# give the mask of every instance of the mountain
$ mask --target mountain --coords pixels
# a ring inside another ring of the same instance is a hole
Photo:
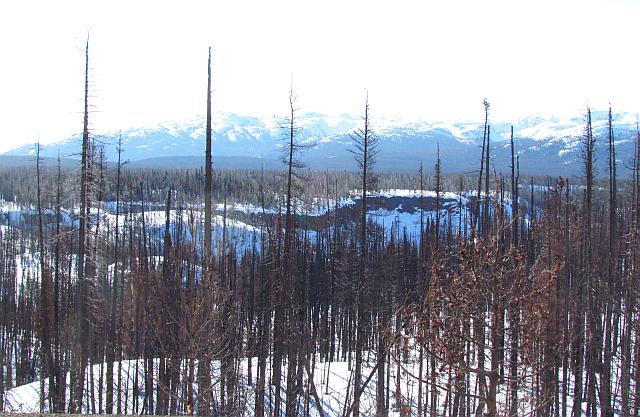
[[[0,155],[0,166],[8,168],[11,167],[35,166],[35,156],[31,155],[27,156],[23,155]],[[79,159],[60,158],[60,163],[61,167],[66,168],[71,168],[71,169],[79,167]],[[42,157],[40,162],[43,168],[54,168],[58,166],[58,159],[51,157]]]
[[[381,117],[373,119],[373,126],[380,139],[380,151],[376,167],[380,170],[416,171],[421,160],[427,168],[434,165],[438,146],[445,172],[467,172],[475,170],[479,163],[483,128],[482,121],[446,123]],[[522,174],[579,175],[582,169],[580,157],[580,140],[584,135],[585,121],[583,116],[562,117],[537,114],[513,123],[514,135]],[[264,118],[226,113],[220,113],[213,116],[213,140],[214,164],[218,167],[248,168],[253,167],[277,168],[287,124],[274,118]],[[135,166],[158,167],[197,167],[203,165],[205,122],[203,117],[182,122],[169,122],[143,128],[133,128],[122,132],[123,158]],[[349,115],[331,116],[315,113],[304,113],[299,116],[299,140],[310,147],[304,151],[302,158],[311,169],[357,169],[352,154],[347,150],[353,147],[351,133],[361,122],[360,117]],[[633,151],[633,140],[636,134],[635,116],[627,113],[617,114],[613,123],[619,164],[628,163]],[[491,154],[497,171],[508,172],[511,161],[509,142],[511,124],[491,121]],[[593,111],[592,115],[598,159],[603,167],[607,159],[607,111]],[[43,157],[57,157],[78,158],[81,138],[77,135],[59,142],[43,146],[41,152]],[[116,146],[120,133],[93,135],[97,142],[104,145],[105,155],[110,162],[117,159]],[[33,156],[34,145],[26,145],[3,154],[9,156]],[[619,174],[626,175],[622,168]]]

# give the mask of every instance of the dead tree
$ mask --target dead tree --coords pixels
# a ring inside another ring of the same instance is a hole
[[[591,318],[592,294],[592,282],[591,278],[592,270],[592,232],[591,234],[593,180],[594,174],[593,166],[594,158],[595,141],[593,135],[590,109],[587,110],[585,134],[582,140],[582,157],[584,165],[585,179],[585,188],[582,221],[583,262],[582,262],[577,291],[576,310],[574,326],[575,337],[573,349],[574,367],[574,394],[573,417],[580,417],[582,410],[581,405],[583,398],[583,373],[586,369],[588,381],[590,376],[594,376],[589,359],[593,358],[594,338],[590,336],[587,341],[587,352],[585,357],[585,344],[584,319],[586,314],[587,327],[590,331],[589,334],[594,331],[593,327],[594,323]]]
[[[378,138],[371,128],[369,109],[368,93],[365,100],[365,108],[363,120],[363,127],[358,129],[352,136],[355,146],[352,151],[360,170],[361,184],[360,188],[361,196],[361,203],[359,225],[360,229],[359,272],[356,293],[357,323],[355,353],[355,374],[353,386],[354,397],[353,404],[353,416],[358,417],[360,410],[360,398],[362,383],[362,372],[363,352],[365,345],[365,323],[366,317],[364,309],[364,296],[363,292],[367,281],[367,261],[368,251],[367,228],[367,193],[372,188],[374,181],[373,170],[378,152]],[[378,358],[380,368],[384,368],[384,362],[383,358]],[[383,400],[377,399],[378,408],[383,408]]]
[[[49,392],[56,392],[56,384],[57,380],[52,355],[50,330],[51,322],[50,316],[52,312],[53,307],[51,298],[52,294],[50,271],[46,264],[46,256],[44,242],[43,214],[41,180],[41,170],[40,143],[38,142],[36,146],[36,170],[37,192],[38,230],[38,244],[40,272],[40,340],[41,378],[40,413],[44,412],[45,408],[45,381],[47,376]]]
[[[296,408],[301,387],[301,379],[297,377],[304,371],[301,356],[304,345],[302,338],[304,331],[303,309],[301,303],[301,286],[293,281],[298,279],[294,273],[295,255],[294,241],[295,237],[295,223],[293,201],[293,196],[296,186],[295,182],[298,177],[296,171],[304,166],[299,159],[299,152],[309,146],[298,143],[297,138],[299,131],[296,113],[295,97],[291,86],[289,94],[289,114],[283,128],[286,133],[286,143],[283,149],[282,162],[287,166],[286,178],[284,237],[278,289],[281,293],[277,295],[276,316],[280,310],[282,327],[278,335],[280,342],[276,338],[274,329],[274,343],[278,342],[281,350],[287,354],[287,379],[285,413],[287,417],[292,417],[298,414]],[[283,339],[285,326],[290,332],[290,336],[286,340]],[[278,363],[274,361],[274,367],[280,367]]]
[[[212,214],[212,157],[211,116],[211,48],[209,48],[208,61],[207,104],[205,168],[204,204],[205,208],[204,218],[204,226],[203,277],[205,281],[211,280],[212,271],[211,266]],[[211,384],[211,369],[210,358],[204,358],[200,357],[198,363],[198,413],[201,415],[209,415],[211,407],[210,396],[205,394],[208,391]],[[220,385],[221,393],[224,389],[224,383]],[[208,308],[213,308],[213,306],[208,306]]]
[[[517,247],[519,242],[518,237],[519,208],[518,205],[518,177],[516,167],[516,161],[514,140],[513,131],[513,124],[511,127],[510,143],[511,153],[511,197],[512,219],[512,239],[513,245]]]
[[[205,263],[210,260],[211,255],[212,225],[212,162],[211,109],[211,48],[209,48],[208,63],[207,105],[206,128],[205,139],[206,137],[205,162],[205,174],[204,197],[205,216],[204,239],[204,253]]]
[[[83,413],[82,403],[85,381],[85,370],[87,365],[89,353],[89,320],[87,315],[88,299],[87,283],[85,276],[86,248],[88,212],[89,153],[90,149],[88,105],[89,47],[89,39],[87,38],[85,49],[84,119],[83,125],[81,167],[80,190],[80,209],[78,239],[77,272],[76,307],[77,324],[76,328],[77,346],[76,354],[77,362],[74,371],[73,397],[69,413]]]
[[[613,415],[611,400],[611,380],[613,348],[612,336],[614,332],[613,326],[614,308],[617,316],[618,307],[614,306],[613,297],[617,287],[617,248],[618,244],[617,235],[617,183],[615,143],[613,134],[612,111],[610,105],[608,116],[608,156],[609,178],[609,255],[608,263],[607,282],[600,288],[606,296],[604,306],[604,317],[602,333],[605,339],[602,354],[602,371],[600,381],[600,401],[601,417],[608,417]]]
[[[118,301],[118,275],[120,229],[119,225],[120,209],[121,176],[122,164],[121,158],[122,148],[122,138],[120,134],[117,147],[118,155],[116,178],[116,201],[115,224],[115,244],[113,257],[114,259],[114,266],[112,282],[112,292],[109,329],[110,334],[109,339],[106,358],[107,362],[106,367],[106,414],[113,414],[113,370],[116,348],[116,308]]]
[[[478,179],[478,182],[476,198],[475,213],[473,221],[472,234],[477,232],[476,230],[478,227],[478,219],[480,215],[480,207],[481,197],[482,183],[485,161],[485,151],[488,147],[487,141],[488,121],[488,113],[490,105],[486,98],[482,102],[485,112],[485,117],[483,133],[483,137],[481,157],[480,168]],[[488,187],[488,184],[485,186]],[[488,172],[487,177],[488,179]],[[488,168],[488,162],[487,165]]]

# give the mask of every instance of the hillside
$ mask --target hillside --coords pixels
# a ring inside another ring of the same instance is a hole
[[[468,172],[477,168],[482,140],[482,125],[478,122],[443,123],[378,117],[374,119],[374,128],[381,141],[377,169],[384,171],[416,171],[421,161],[428,167],[435,163],[436,150],[439,145],[444,172]],[[513,123],[516,148],[522,173],[571,176],[582,173],[580,140],[583,135],[585,122],[582,116],[567,118],[537,114]],[[224,168],[278,167],[283,132],[278,120],[224,113],[214,115],[213,138],[214,165]],[[128,129],[122,132],[123,158],[140,167],[176,167],[189,168],[201,166],[204,150],[205,119],[198,118],[187,121],[162,123],[155,126]],[[353,146],[350,134],[360,121],[358,117],[347,115],[336,117],[307,112],[300,117],[300,139],[309,146],[303,156],[304,162],[312,169],[354,170],[356,166],[349,149]],[[618,150],[618,163],[628,163],[628,155],[632,155],[633,143],[636,133],[634,115],[623,113],[616,116],[614,123],[614,136]],[[511,162],[508,140],[511,125],[507,123],[491,123],[492,157],[497,171],[507,172]],[[76,136],[42,147],[42,156],[77,158],[81,137]],[[593,111],[597,160],[606,161],[607,113],[602,111]],[[109,132],[104,134],[96,133],[94,137],[104,147],[107,160],[117,161],[116,145],[121,133]],[[34,153],[34,145],[25,145],[4,154],[10,156],[28,156]],[[629,174],[625,170],[620,170],[621,177]]]

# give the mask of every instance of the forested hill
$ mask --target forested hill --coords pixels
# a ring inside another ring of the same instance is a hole
[[[483,134],[482,120],[470,122],[444,123],[376,117],[372,125],[380,140],[380,151],[376,167],[382,171],[415,171],[421,161],[427,166],[433,166],[439,145],[443,172],[466,172],[476,169],[480,156]],[[162,123],[151,127],[133,128],[120,132],[94,133],[98,143],[104,146],[105,155],[108,161],[117,161],[117,139],[122,136],[123,158],[138,166],[188,168],[203,166],[205,122],[200,117],[188,121]],[[585,118],[580,114],[566,118],[538,115],[513,122],[517,153],[520,157],[520,166],[522,174],[535,174],[571,176],[580,174],[582,170],[581,156],[579,143],[584,134]],[[213,145],[214,165],[223,168],[277,168],[283,144],[283,131],[277,119],[252,117],[226,113],[214,115],[213,126]],[[351,134],[360,121],[359,117],[346,115],[336,117],[306,112],[299,117],[300,140],[310,146],[301,157],[308,167],[318,169],[356,170],[356,165],[349,150],[353,147]],[[613,123],[619,163],[629,165],[628,155],[633,155],[633,140],[637,134],[635,116],[625,113],[615,115]],[[511,159],[509,140],[511,123],[491,123],[492,158],[497,171],[507,172]],[[42,147],[41,156],[55,158],[59,155],[77,159],[81,136],[77,135]],[[607,112],[593,111],[594,136],[596,140],[596,161],[606,161]],[[35,145],[25,145],[4,154],[14,156],[28,156],[34,153]],[[621,169],[619,175],[628,176],[627,170]]]

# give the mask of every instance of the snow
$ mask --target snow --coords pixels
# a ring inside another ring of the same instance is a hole
[[[468,122],[466,123],[436,123],[435,126],[441,128],[450,132],[453,136],[457,138],[469,142],[473,141],[469,137],[473,132],[477,131],[484,126],[476,122]]]
[[[259,207],[249,203],[234,203],[232,204],[227,204],[227,211],[229,212],[234,211],[247,214],[262,214],[263,212],[269,214],[275,214],[278,212],[273,208],[265,208]],[[216,211],[223,212],[224,210],[224,203],[217,203],[216,206]]]
[[[416,415],[419,378],[423,380],[423,396],[432,380],[426,366],[420,376],[418,349],[413,339],[402,337],[401,345],[407,347],[406,355],[392,349],[389,366],[384,370],[389,372],[388,399],[390,417],[399,417],[402,409],[409,411],[410,415]],[[323,412],[328,417],[342,416],[345,409],[349,407],[353,399],[353,382],[355,361],[322,361],[317,357],[311,360],[313,379]],[[127,414],[140,414],[145,395],[144,388],[143,360],[130,359],[114,363],[114,412],[118,396],[118,374],[121,388],[120,398],[123,409]],[[7,391],[4,406],[5,413],[40,413],[40,380]],[[368,416],[375,415],[377,374],[375,370],[376,357],[373,351],[363,353],[362,380],[372,375],[361,396],[361,415]],[[247,371],[250,363],[255,377],[257,368],[257,359],[243,358],[240,365],[238,390],[241,402],[244,406],[239,415],[251,417],[255,406],[255,381],[247,381]],[[89,405],[89,394],[85,389],[85,397],[82,413],[104,413],[105,404],[97,399],[106,397],[106,388],[99,394],[99,382],[102,370],[102,379],[106,378],[106,364],[98,364],[86,370],[87,385],[92,380],[88,377],[93,373],[94,410]],[[526,415],[532,411],[533,396],[531,390],[534,377],[530,370],[520,368],[519,415]],[[437,393],[438,415],[446,411],[448,405],[446,388],[450,381],[451,373],[448,366],[443,366],[435,371],[436,383],[440,388]],[[498,409],[506,409],[508,384],[502,382],[498,387],[497,397]],[[213,360],[211,378],[215,395],[220,374],[219,362]],[[266,414],[272,414],[271,403],[272,387],[267,386],[264,401]],[[319,415],[313,396],[309,394],[308,415],[314,417]],[[158,359],[154,362],[154,396],[158,389]],[[470,387],[476,386],[476,373],[470,372],[469,377]],[[300,400],[298,414],[305,415],[305,400]],[[133,408],[133,397],[138,391],[139,409]],[[569,411],[572,404],[572,387],[570,382],[568,403]],[[267,375],[271,375],[271,359],[267,358]],[[617,378],[620,365],[617,361],[613,375]],[[178,414],[184,413],[184,404],[179,404]],[[198,387],[194,381],[194,398],[197,394]],[[183,360],[181,366],[185,369],[187,363]],[[45,412],[50,411],[45,400]],[[282,396],[284,401],[286,393],[283,387]],[[67,391],[69,388],[69,375],[67,375]],[[472,367],[478,366],[475,362],[468,365]],[[139,385],[136,389],[136,372]],[[45,381],[45,396],[48,391]],[[286,387],[286,380],[281,385]],[[305,371],[305,379],[309,378]]]
[[[392,189],[369,193],[368,196],[377,197],[403,197],[418,198],[420,197],[433,198],[437,197],[436,191],[424,190]],[[457,200],[461,197],[463,205],[464,204],[468,203],[468,199],[459,193],[449,192],[440,192],[440,198],[444,200]]]
[[[195,139],[198,139],[204,137],[206,129],[205,127],[200,127],[195,129],[188,135],[191,139],[197,140]]]
[[[345,361],[329,362],[316,360],[314,370],[314,382],[323,411],[327,417],[337,417],[342,415],[348,395],[352,396],[346,406],[351,404],[353,392],[353,373],[354,361],[350,364]],[[390,417],[400,416],[400,405],[416,407],[417,383],[415,376],[418,372],[417,363],[412,359],[405,363],[393,363],[390,367]],[[134,409],[133,402],[136,368],[138,373],[139,404],[143,403],[145,394],[143,373],[144,365],[142,360],[126,360],[121,362],[120,381],[122,389],[120,398],[127,414],[139,414],[140,410]],[[4,411],[11,413],[40,413],[40,381],[35,381],[29,384],[11,389],[6,394]],[[245,406],[241,412],[243,416],[252,416],[255,404],[254,385],[247,384],[247,369],[249,361],[245,359],[241,363],[240,395]],[[376,377],[375,375],[362,393],[360,408],[362,415],[375,415],[375,397]],[[85,379],[90,382],[90,372],[93,372],[93,383],[94,398],[100,398],[98,385],[101,369],[106,379],[106,367],[103,363],[87,369]],[[374,370],[375,362],[373,352],[364,352],[369,359],[363,363],[363,381]],[[85,391],[85,398],[83,402],[83,413],[104,412],[104,402],[101,409],[99,402],[95,400],[96,409],[92,410],[88,403],[89,393]],[[114,362],[114,403],[117,403],[117,383],[119,363]],[[219,363],[214,360],[212,368],[212,380],[215,385],[219,379]],[[309,416],[319,416],[313,396],[309,400]],[[157,380],[158,361],[154,359],[154,393],[158,392]],[[265,395],[265,411],[270,410],[271,404],[267,391]],[[256,376],[257,361],[255,357],[250,363]],[[440,402],[444,403],[445,393],[442,389],[440,395]],[[299,414],[304,412],[304,401],[301,400]],[[101,398],[106,398],[106,387],[103,387]],[[194,382],[194,396],[197,396],[197,384]],[[45,400],[45,412],[49,411],[49,404]],[[67,375],[67,390],[69,390],[69,375]],[[45,382],[45,396],[48,392],[48,386]],[[287,398],[283,389],[283,398]],[[442,373],[441,378],[447,375]]]

